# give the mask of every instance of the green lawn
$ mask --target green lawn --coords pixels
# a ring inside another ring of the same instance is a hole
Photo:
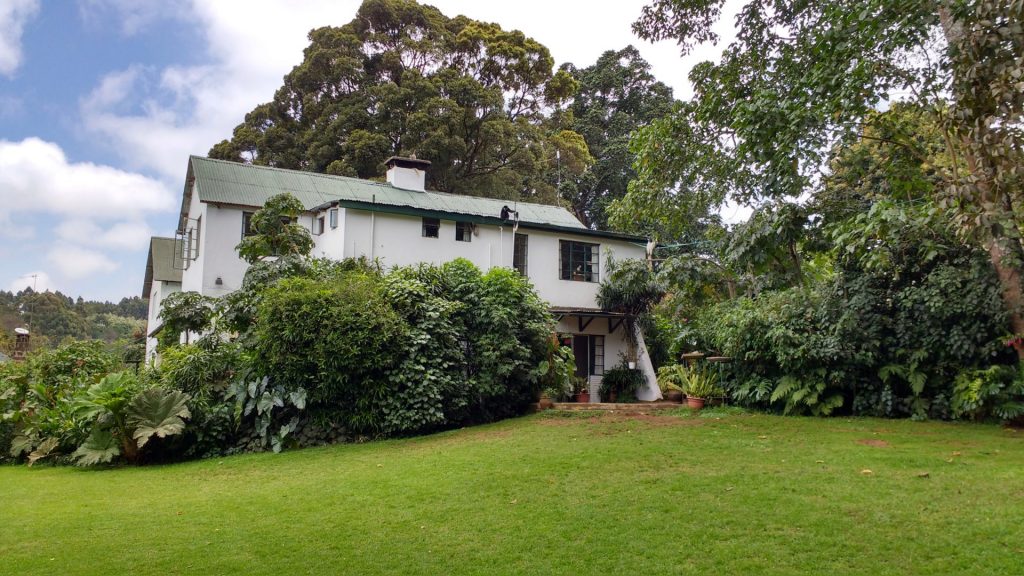
[[[544,414],[430,437],[228,458],[160,467],[91,471],[68,468],[0,467],[0,574],[621,574],[1021,574],[1024,570],[1024,433],[992,426],[865,419],[808,419],[736,414],[702,418],[683,414],[640,417]]]

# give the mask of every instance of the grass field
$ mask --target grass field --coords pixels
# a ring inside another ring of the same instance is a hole
[[[716,418],[678,414],[653,416],[545,414],[420,438],[237,457],[159,467],[90,471],[68,468],[0,467],[0,574],[677,574],[1024,574],[1024,433],[991,426],[864,419],[810,419],[722,413]]]

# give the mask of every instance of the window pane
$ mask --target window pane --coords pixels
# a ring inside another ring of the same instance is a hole
[[[338,209],[332,209],[329,211],[330,221],[330,226],[332,229],[337,228],[338,224]]]
[[[594,282],[598,282],[599,258],[599,245],[588,243],[564,240],[560,240],[560,275],[561,279]]]
[[[242,238],[253,235],[254,233],[251,226],[251,219],[254,213],[250,212],[243,212],[242,217]]]
[[[513,261],[513,268],[517,270],[524,277],[528,275],[527,259],[528,257],[528,235],[518,234],[514,234]]]
[[[433,218],[423,218],[422,233],[423,237],[438,238],[440,223],[439,219]]]

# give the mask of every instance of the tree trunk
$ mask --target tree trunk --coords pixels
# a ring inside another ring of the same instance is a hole
[[[987,141],[989,123],[984,120],[998,113],[990,109],[973,107],[970,98],[968,102],[958,101],[954,104],[962,109],[955,122],[954,133],[959,135],[970,179],[952,182],[959,192],[960,187],[974,188],[975,196],[966,200],[981,210],[981,220],[975,223],[1000,283],[1002,301],[1009,316],[1010,329],[1015,336],[1024,336],[1024,287],[1022,283],[1021,267],[1024,263],[1024,250],[1019,239],[1020,227],[1015,216],[1010,194],[1011,190],[1000,190],[996,178],[999,152],[992,150],[993,144]],[[964,25],[952,17],[948,0],[939,3],[938,10],[939,19],[949,47],[961,51],[965,48]],[[957,76],[963,73],[953,61],[954,86],[957,84]],[[1024,348],[1015,346],[1019,361],[1024,362]]]

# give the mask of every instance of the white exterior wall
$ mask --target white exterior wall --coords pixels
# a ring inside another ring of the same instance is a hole
[[[455,220],[440,219],[439,237],[435,238],[422,237],[422,217],[347,209],[345,213],[345,236],[344,257],[355,257],[380,258],[386,266],[401,266],[423,263],[441,264],[459,258],[464,258],[472,262],[484,272],[504,262],[506,266],[511,266],[512,250],[511,228],[500,229],[496,226],[478,225],[470,242],[456,241],[455,236]]]
[[[164,299],[171,294],[177,292],[181,291],[181,283],[175,282],[168,282],[153,280],[151,286],[151,290],[149,296],[149,302],[147,328],[147,332],[152,332],[161,325],[159,315]],[[147,336],[146,341],[146,351],[145,360],[147,364],[153,362],[156,356],[156,352],[157,338]]]
[[[338,226],[333,229],[330,226],[330,211],[326,210],[321,213],[325,220],[325,228],[323,234],[313,236],[314,242],[313,256],[332,258],[342,258],[345,252],[345,233],[346,229],[345,220],[346,208],[335,208],[338,212]],[[313,223],[318,215],[313,215]]]
[[[422,237],[422,217],[338,207],[338,228],[330,228],[329,211],[303,214],[298,222],[311,231],[315,230],[316,219],[322,214],[325,219],[324,234],[314,235],[313,255],[337,259],[355,257],[379,258],[387,267],[429,263],[440,264],[460,257],[471,261],[484,272],[495,266],[511,267],[513,260],[513,233],[512,226],[478,225],[470,243],[455,240],[455,220],[440,218],[439,238]],[[608,255],[617,260],[646,257],[646,247],[629,241],[577,234],[520,228],[518,233],[528,235],[527,274],[541,298],[556,307],[598,308],[596,298],[599,282],[561,280],[560,275],[560,239],[599,244],[598,280],[605,279]],[[235,247],[241,241],[243,212],[255,210],[212,205],[200,202],[194,190],[189,210],[189,219],[202,217],[197,258],[183,271],[182,284],[174,290],[196,291],[208,296],[224,296],[240,287],[248,264],[239,257]],[[576,317],[566,317],[557,326],[559,332],[605,335],[605,369],[613,367],[627,350],[622,326],[608,335],[608,319],[596,318],[580,333]],[[636,394],[641,401],[661,398],[645,347],[641,346],[638,352],[639,367],[645,371],[647,386]],[[170,292],[165,292],[150,306],[151,324],[161,301]],[[598,399],[600,377],[591,380],[592,398]],[[147,340],[147,356],[151,345]],[[220,277],[223,285],[215,284]]]
[[[202,279],[201,292],[205,295],[217,297],[223,296],[240,288],[248,264],[239,257],[235,248],[242,239],[242,230],[243,210],[235,207],[222,207],[204,204],[206,208],[203,219],[199,255],[199,259],[193,264],[202,270]],[[223,282],[217,286],[218,277]]]
[[[342,208],[338,208],[338,228],[330,228],[329,211],[303,214],[298,221],[312,232],[319,214],[325,217],[324,234],[313,235],[315,256],[341,259],[351,257],[379,258],[387,266],[403,266],[426,262],[440,264],[460,257],[471,261],[484,272],[495,266],[511,267],[513,259],[513,235],[512,226],[478,225],[470,243],[455,240],[455,220],[440,219],[439,238],[422,237],[422,217]],[[559,257],[559,240],[572,240],[600,245],[598,279],[604,279],[607,258],[611,255],[614,259],[645,258],[645,246],[622,240],[523,228],[518,231],[528,237],[527,262],[528,276],[541,298],[553,306],[597,308],[596,298],[599,282],[560,280]],[[183,273],[182,289],[217,297],[225,295],[239,288],[248,265],[238,255],[235,247],[241,239],[243,208],[221,207],[198,202],[194,193],[189,218],[202,217],[198,256]],[[222,286],[216,285],[217,278],[221,278]]]
[[[604,280],[606,263],[609,253],[615,259],[646,258],[646,247],[621,240],[520,228],[519,233],[528,235],[527,262],[527,275],[542,299],[554,306],[592,308],[597,308],[596,298],[599,282],[564,280],[560,278],[559,260],[560,256],[560,240],[572,240],[600,245],[598,280]],[[511,266],[511,254],[508,261]]]

